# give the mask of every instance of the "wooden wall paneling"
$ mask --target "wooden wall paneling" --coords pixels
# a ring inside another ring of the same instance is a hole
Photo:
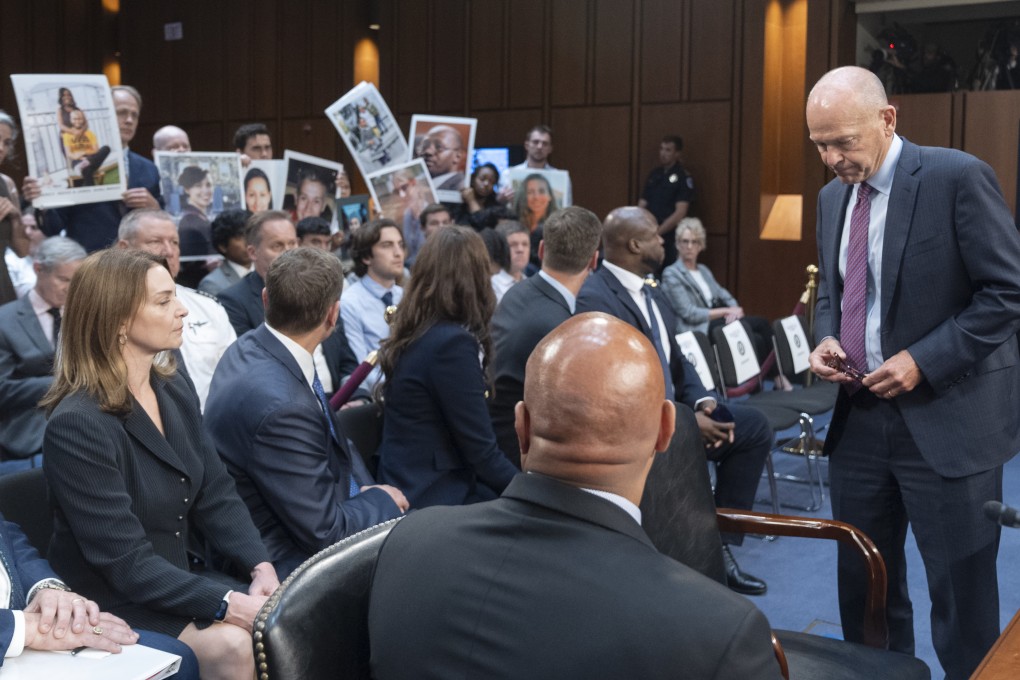
[[[608,106],[553,109],[550,123],[556,129],[554,163],[570,172],[574,204],[586,207],[602,217],[615,207],[632,203],[626,180],[630,173],[629,162],[630,155],[628,130],[631,122],[631,110],[629,106]]]
[[[4,73],[0,74],[0,108],[20,121],[16,99],[9,75],[32,72],[30,52],[31,34],[31,6],[27,3],[11,3],[9,7],[5,5],[3,15],[3,38],[0,42],[0,62],[4,67]],[[16,161],[9,156],[3,172],[12,172],[15,165],[23,167],[24,154],[19,152]]]
[[[690,0],[690,39],[688,52],[690,87],[690,99],[695,101],[728,99],[731,95],[735,40],[733,40],[735,27],[733,0]]]
[[[996,174],[1011,213],[1015,215],[1016,205],[1017,158],[1018,148],[1018,125],[1020,121],[1020,90],[1005,91],[973,92],[964,93],[964,121],[963,150],[976,156],[990,165]]]
[[[254,19],[249,26],[250,35],[248,56],[250,60],[250,87],[246,111],[242,115],[246,122],[260,121],[270,125],[271,132],[275,131],[275,122],[279,115],[282,96],[280,84],[284,72],[291,60],[283,58],[280,39],[277,31],[279,20],[286,15],[275,0],[249,0],[247,10],[243,10],[253,15]],[[231,46],[236,45],[229,38],[224,42]],[[241,49],[243,43],[238,43],[236,49]],[[232,134],[236,127],[230,129],[227,134]]]
[[[731,228],[729,209],[730,181],[730,151],[732,144],[730,120],[731,113],[729,101],[674,104],[644,105],[640,111],[641,143],[643,164],[640,169],[642,183],[658,163],[657,151],[660,140],[665,134],[679,134],[685,139],[684,152],[685,166],[693,178],[697,193],[691,213],[701,218],[707,231],[714,234],[727,235]],[[636,201],[639,196],[633,196],[631,201]]]
[[[193,151],[233,151],[232,142],[224,145],[223,141],[226,134],[232,134],[236,127],[231,127],[226,132],[223,128],[228,127],[222,119],[213,121],[189,123],[186,128]],[[146,140],[151,144],[152,132],[150,132]]]
[[[466,82],[467,66],[466,32],[467,28],[465,4],[464,0],[434,0],[433,5],[431,55],[433,65],[432,90],[432,112],[437,113],[460,115],[464,114],[465,98],[464,86]]]
[[[681,94],[681,69],[684,45],[682,39],[683,13],[683,3],[676,0],[641,0],[642,15],[640,44],[641,66],[641,101],[647,103],[679,101]]]
[[[274,155],[281,159],[285,149],[313,155],[330,160],[337,160],[338,155],[336,147],[337,139],[336,130],[325,116],[317,116],[305,118],[284,120],[281,125],[283,133],[278,135],[279,141],[274,137]],[[352,166],[350,172],[356,172],[356,166]]]
[[[433,73],[429,49],[432,27],[429,21],[429,5],[425,2],[400,2],[394,17],[395,24],[391,29],[394,33],[394,80],[395,96],[387,101],[395,113],[425,113],[430,111],[429,88]]]
[[[64,23],[63,0],[34,0],[32,4],[31,27],[33,38],[29,46],[33,73],[64,73],[64,50],[62,33],[68,29]]]
[[[63,3],[63,23],[65,30],[59,39],[63,53],[61,72],[100,73],[102,67],[101,56],[97,49],[98,42],[107,36],[109,27],[100,20],[101,10],[99,3],[89,2],[85,0],[70,0]]]
[[[471,115],[479,120],[476,133],[476,147],[495,146],[504,146],[523,143],[527,131],[541,120],[542,112],[539,108],[497,111],[474,111]],[[556,135],[556,148],[558,153],[560,136]]]
[[[546,66],[547,54],[545,43],[545,5],[543,0],[513,0],[508,12],[506,33],[507,39],[507,82],[508,86],[506,106],[510,108],[542,107],[544,98],[544,91],[548,70]]]
[[[121,10],[118,18],[121,59],[122,82],[137,88],[144,99],[141,120],[147,124],[173,119],[176,80],[173,75],[177,66],[176,54],[171,47],[172,43],[165,41],[163,25],[179,16],[173,6],[163,3],[126,3],[121,4]],[[211,84],[193,87],[206,92],[220,86]]]
[[[341,26],[344,6],[350,2],[313,2],[313,25],[316,30],[306,31],[306,40],[310,45],[310,101],[308,107],[300,115],[320,113],[350,88],[353,56],[353,43],[344,44],[342,40]]]
[[[503,96],[503,82],[508,79],[513,80],[513,74],[526,67],[516,62],[512,68],[506,56],[506,34],[503,18],[506,4],[501,0],[490,1],[483,3],[469,3],[469,22],[466,37],[469,61],[467,82],[468,92],[468,105],[471,110],[486,109],[496,109],[504,105]]]
[[[266,80],[273,78],[274,74],[264,74],[254,66],[258,63],[253,59],[256,48],[260,51],[265,47],[253,39],[254,24],[264,19],[251,11],[252,3],[248,0],[225,0],[223,11],[224,20],[220,27],[221,56],[223,63],[223,116],[225,120],[238,119],[246,120],[252,117],[252,94],[258,91],[260,98],[266,90]],[[224,136],[216,148],[232,148],[232,140]],[[225,135],[231,135],[236,128],[226,125]]]
[[[222,25],[228,18],[222,15],[223,5],[219,3],[175,2],[172,19],[183,23],[183,40],[166,43],[173,54],[173,71],[164,75],[172,80],[174,95],[170,112],[170,120],[185,122],[222,121],[224,113],[223,101],[225,68],[223,58]],[[159,39],[162,39],[162,24],[151,28],[159,31]]]
[[[552,4],[551,35],[551,46],[549,63],[551,91],[549,101],[552,106],[582,105],[586,103],[588,71],[589,5],[587,0],[556,0]]]
[[[279,55],[279,115],[284,118],[305,116],[311,108],[311,93],[315,84],[325,83],[317,78],[310,37],[310,27],[322,27],[318,4],[306,0],[287,0],[278,4],[278,10],[282,15],[275,28],[277,37],[276,47]]]
[[[898,109],[896,131],[916,144],[932,146],[952,147],[952,121],[953,95],[949,93],[898,95],[889,100]]]
[[[634,0],[598,0],[595,7],[594,72],[593,103],[598,104],[621,104],[630,103],[632,92],[632,67],[634,56]]]

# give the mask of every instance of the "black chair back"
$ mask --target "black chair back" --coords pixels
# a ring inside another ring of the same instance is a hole
[[[354,680],[369,679],[368,601],[375,563],[382,545],[397,519],[373,527],[347,538],[309,558],[290,575],[259,612],[254,625],[254,647],[259,679],[264,680]]]
[[[375,454],[382,440],[383,416],[383,410],[380,404],[375,403],[339,410],[336,414],[342,432],[354,445],[358,452],[362,457],[370,473],[375,477],[377,469],[377,460]]]
[[[53,515],[48,502],[48,489],[42,468],[35,468],[26,471],[0,476],[0,511],[6,520],[19,525],[26,535],[31,545],[37,549],[41,555],[45,556],[53,533]]]

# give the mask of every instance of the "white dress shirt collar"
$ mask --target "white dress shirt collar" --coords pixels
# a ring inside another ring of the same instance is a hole
[[[315,367],[313,357],[307,350],[290,338],[272,327],[267,322],[265,325],[268,331],[281,342],[294,358],[303,374],[310,389],[311,389],[315,373]]]

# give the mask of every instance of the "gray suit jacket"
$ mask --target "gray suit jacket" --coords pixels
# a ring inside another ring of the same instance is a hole
[[[675,332],[698,331],[707,334],[709,325],[709,311],[712,307],[712,299],[705,300],[701,289],[685,265],[679,260],[665,268],[662,275],[662,289],[677,317]],[[698,269],[705,279],[712,293],[712,298],[717,298],[726,306],[738,306],[737,302],[730,292],[718,283],[707,266],[699,264]]]
[[[52,383],[52,372],[54,349],[45,336],[27,295],[0,307],[0,452],[3,458],[25,458],[41,452],[46,419],[44,413],[37,405]]]
[[[990,469],[1010,459],[1020,447],[1020,425],[1015,398],[1020,371],[1017,338],[1020,321],[1020,238],[991,168],[981,160],[957,150],[918,146],[905,140],[890,194],[884,235],[880,311],[882,353],[885,360],[906,349],[924,374],[924,380],[912,391],[895,398],[904,419],[925,460],[942,476],[959,477]],[[819,194],[817,232],[821,277],[816,315],[815,337],[839,336],[842,283],[838,268],[840,237],[852,188],[833,179]],[[851,401],[841,389],[827,446],[828,451],[837,446]]]
[[[219,266],[199,281],[198,290],[213,296],[218,296],[220,292],[239,282],[241,278],[233,267],[229,265],[225,261]]]

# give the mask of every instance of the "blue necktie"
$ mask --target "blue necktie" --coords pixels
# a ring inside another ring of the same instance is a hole
[[[330,434],[333,440],[339,446],[339,442],[324,390],[316,371],[313,378],[312,387],[316,395],[329,428]],[[349,479],[349,497],[353,498],[360,493],[360,488],[354,478],[353,472]]]
[[[393,305],[393,295],[392,291],[386,291],[381,297],[382,302],[383,302],[385,307],[389,307]]]
[[[652,286],[647,280],[642,289],[643,294],[645,299],[651,333],[651,339],[659,358],[663,372],[665,383],[665,391],[666,399],[673,401],[675,396],[674,387],[672,379],[661,338],[657,319],[654,308]]]

